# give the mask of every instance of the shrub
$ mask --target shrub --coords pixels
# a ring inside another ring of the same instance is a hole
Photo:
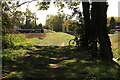
[[[19,58],[26,53],[27,50],[22,50],[24,49],[15,50],[10,48],[8,49],[4,49],[2,52],[2,58],[3,62],[6,61],[14,61]]]
[[[2,41],[2,45],[3,49],[10,48],[15,49],[24,48],[28,48],[34,45],[33,44],[29,39],[28,41],[27,37],[26,39],[24,34],[23,34],[7,34],[3,36]]]

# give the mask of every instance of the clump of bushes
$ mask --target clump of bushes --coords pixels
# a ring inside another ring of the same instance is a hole
[[[31,42],[29,39],[25,38],[25,35],[23,34],[7,34],[3,36],[2,39],[2,48],[4,49],[11,48],[15,50],[16,49],[24,48],[25,49],[30,47],[33,46],[32,40]]]
[[[25,54],[27,50],[22,50],[24,49],[15,50],[10,48],[8,49],[4,49],[2,52],[2,58],[3,62],[6,61],[14,61]]]
[[[27,50],[24,50],[33,46],[33,42],[30,40],[24,37],[26,36],[23,34],[7,34],[3,36],[2,39],[2,57],[3,61],[7,61],[5,60],[9,61],[13,61],[17,59],[21,56],[24,55]]]

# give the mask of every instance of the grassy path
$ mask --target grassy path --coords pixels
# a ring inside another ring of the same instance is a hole
[[[70,34],[59,32],[55,32],[57,33],[46,33],[46,37],[42,40],[40,40],[36,38],[30,39],[33,41],[38,45],[43,46],[62,46],[60,45],[64,43],[64,46],[68,46],[69,40],[74,38],[74,36],[72,35],[68,35]]]
[[[118,79],[118,68],[116,65],[106,62],[98,61],[100,60],[91,59],[90,55],[84,50],[83,49],[79,49],[71,47],[62,47],[60,48],[56,46],[53,47],[49,46],[43,46],[45,47],[40,46],[36,46],[36,48],[33,48],[28,51],[25,56],[17,60],[18,61],[11,62],[7,63],[9,62],[4,63],[3,70],[3,77],[6,78],[23,78],[23,80],[27,79],[25,78],[30,78],[35,80],[37,78],[65,78],[85,78],[91,80],[99,78],[98,79],[98,80],[102,78],[113,78]]]
[[[15,80],[20,79],[25,80],[29,78],[33,80],[37,80],[37,78],[47,78],[45,79],[54,78],[55,80],[59,79],[63,80],[71,78],[79,80],[84,80],[81,78],[85,78],[85,80],[107,80],[105,79],[114,80],[112,79],[120,80],[119,74],[120,76],[120,71],[118,67],[114,64],[110,63],[106,61],[101,61],[96,59],[92,59],[90,54],[89,54],[87,50],[81,48],[73,47],[66,46],[69,39],[73,38],[74,36],[67,35],[69,34],[60,33],[49,33],[48,32],[47,37],[40,41],[37,40],[39,39],[33,39],[33,41],[39,46],[35,46],[29,49],[28,50],[26,54],[22,57],[19,58],[15,61],[4,61],[3,59],[3,80],[9,78],[15,78]],[[54,42],[56,46],[51,46]],[[59,39],[59,41],[61,42],[57,43]],[[47,41],[47,45],[46,43]],[[58,35],[59,34],[59,37]]]

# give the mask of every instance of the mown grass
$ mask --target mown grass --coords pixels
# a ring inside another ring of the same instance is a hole
[[[54,33],[46,33],[46,37],[44,39],[40,40],[37,38],[30,39],[35,43],[33,44],[36,44],[40,46],[59,46],[63,44],[65,45],[63,46],[68,46],[69,45],[69,41],[70,39],[74,39],[74,36],[70,35],[66,33],[58,32]]]
[[[120,54],[118,50],[119,50],[119,48],[120,44],[119,46],[120,41],[119,38],[120,40],[119,35],[120,37],[120,32],[116,31],[116,33],[114,34],[109,34],[111,42],[112,47],[111,45],[113,53],[114,57],[114,58],[119,59],[120,58]]]

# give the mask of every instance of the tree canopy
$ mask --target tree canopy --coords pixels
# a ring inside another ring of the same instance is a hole
[[[66,19],[66,15],[64,14],[58,13],[58,15],[53,16],[55,15],[48,15],[47,18],[46,23],[46,27],[47,25],[49,29],[56,31],[62,31],[62,25]]]

